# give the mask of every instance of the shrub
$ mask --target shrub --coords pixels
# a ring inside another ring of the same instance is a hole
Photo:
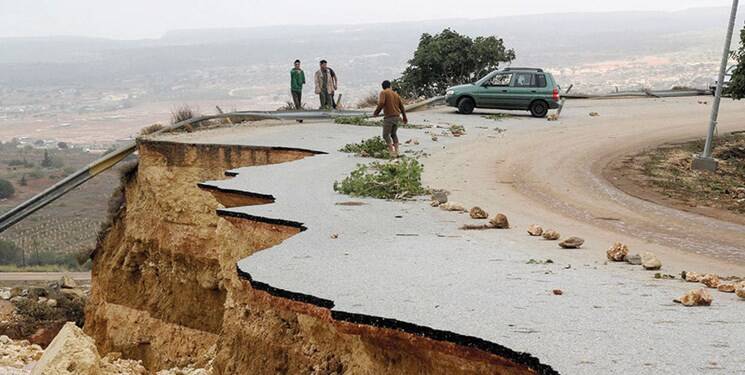
[[[140,136],[144,136],[152,134],[164,129],[164,125],[157,123],[146,127],[140,130],[139,135]]]
[[[0,240],[0,264],[22,264],[23,260],[23,253],[22,249],[17,246],[14,242],[4,240]]]
[[[427,190],[422,187],[421,178],[423,167],[417,160],[408,158],[404,158],[384,163],[375,162],[369,165],[359,165],[350,175],[340,182],[334,182],[334,190],[343,194],[362,197],[369,197],[381,199],[399,199],[410,198],[425,194]]]
[[[357,108],[373,108],[377,107],[379,98],[378,94],[374,92],[372,92],[366,96],[361,100],[357,103]]]
[[[183,105],[173,110],[171,118],[171,123],[174,124],[188,120],[194,118],[195,114],[193,110],[187,105]]]
[[[340,152],[353,153],[359,156],[377,158],[382,159],[386,159],[390,157],[387,144],[380,136],[377,136],[366,140],[362,140],[360,143],[352,144],[348,144],[339,150]]]
[[[3,199],[12,197],[15,193],[15,189],[11,182],[7,180],[3,179],[0,179],[0,199]]]

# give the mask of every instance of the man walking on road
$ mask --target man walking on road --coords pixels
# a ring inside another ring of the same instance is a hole
[[[378,116],[382,110],[384,114],[383,129],[383,137],[387,144],[391,158],[397,158],[399,150],[399,141],[397,135],[397,130],[401,116],[404,124],[408,123],[407,117],[403,103],[399,95],[391,89],[391,82],[387,80],[382,82],[383,91],[379,95],[378,105],[372,116]]]
[[[327,66],[327,60],[320,60],[320,69],[315,74],[315,91],[318,96],[319,94],[321,109],[327,110],[335,106],[333,98],[335,92],[337,88],[337,79],[335,74],[332,69]]]
[[[294,104],[296,109],[298,110],[302,109],[302,92],[303,86],[306,82],[304,72],[300,67],[301,63],[300,60],[295,60],[294,64],[294,68],[290,71],[291,81],[291,92]]]

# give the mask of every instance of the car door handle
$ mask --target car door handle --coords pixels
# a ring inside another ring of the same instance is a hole
[[[503,93],[507,93],[509,91],[507,90],[502,90]]]
[[[536,90],[532,90],[531,93],[536,93],[537,91]]]

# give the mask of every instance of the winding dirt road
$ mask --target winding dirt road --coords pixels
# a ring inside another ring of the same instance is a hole
[[[450,190],[454,199],[465,203],[497,207],[509,216],[514,226],[521,229],[535,223],[559,230],[564,235],[578,235],[595,244],[595,249],[607,249],[615,240],[627,243],[633,252],[652,251],[662,258],[667,267],[709,272],[745,274],[745,226],[667,207],[633,197],[617,189],[603,175],[603,169],[615,159],[657,145],[700,137],[706,133],[711,98],[696,98],[569,101],[559,122],[549,122],[524,116],[496,122],[477,115],[467,116],[457,115],[449,108],[439,109],[438,120],[475,126],[497,126],[507,130],[503,135],[469,139],[425,160],[425,184]],[[723,104],[719,132],[745,130],[745,103],[726,100]],[[589,112],[598,112],[600,117],[590,117]]]

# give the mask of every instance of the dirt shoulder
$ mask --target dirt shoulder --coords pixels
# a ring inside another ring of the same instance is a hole
[[[673,208],[739,224],[745,225],[745,132],[736,132],[720,137],[714,150],[714,156],[721,161],[718,172],[693,171],[690,167],[694,153],[699,152],[703,147],[703,140],[698,140],[664,145],[632,155],[625,156],[610,163],[603,171],[603,176],[617,188],[632,196],[648,201]]]

